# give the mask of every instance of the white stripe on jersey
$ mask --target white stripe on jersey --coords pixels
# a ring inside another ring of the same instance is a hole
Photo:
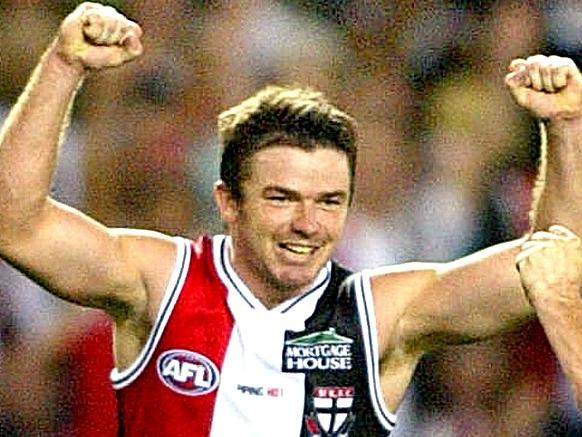
[[[143,371],[151,358],[160,339],[174,307],[182,290],[187,274],[191,256],[191,250],[190,243],[182,237],[174,237],[177,247],[177,253],[172,274],[164,294],[156,320],[152,328],[146,343],[137,358],[127,369],[120,371],[116,368],[111,371],[110,378],[112,382],[113,388],[117,390],[125,387],[133,382]]]
[[[253,295],[233,269],[229,258],[230,238],[222,236],[213,237],[213,250],[216,270],[228,289],[227,303],[233,315],[235,323],[222,368],[221,384],[218,390],[211,432],[211,437],[223,437],[229,435],[244,437],[274,436],[273,430],[277,430],[277,436],[299,436],[303,421],[304,395],[304,374],[281,372],[285,330],[297,331],[305,330],[305,322],[313,313],[319,299],[329,284],[331,264],[327,265],[318,275],[312,287],[304,294],[269,310]]]
[[[389,431],[394,428],[396,421],[396,415],[389,411],[385,403],[380,383],[378,341],[377,330],[369,270],[364,270],[365,271],[352,275],[350,279],[354,283],[354,288],[362,330],[368,373],[369,390],[373,407],[376,415],[381,424]]]

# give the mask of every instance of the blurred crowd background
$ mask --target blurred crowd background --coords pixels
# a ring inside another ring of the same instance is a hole
[[[530,193],[536,170],[539,140],[536,122],[513,103],[503,81],[510,60],[538,53],[567,55],[577,60],[582,44],[582,1],[425,1],[403,0],[269,1],[120,0],[107,2],[143,25],[145,54],[131,65],[94,74],[86,81],[76,103],[54,184],[55,196],[111,226],[149,228],[190,237],[223,230],[211,198],[211,187],[218,174],[219,151],[215,122],[217,114],[268,83],[299,83],[317,88],[358,120],[361,138],[355,203],[337,258],[353,269],[417,260],[447,261],[491,244],[518,236],[527,228]],[[0,436],[115,436],[115,399],[107,377],[112,364],[109,320],[96,311],[78,308],[57,300],[5,264],[0,264]],[[568,386],[539,326],[533,322],[517,332],[476,345],[452,348],[422,360],[402,409],[396,436],[582,436],[582,423],[573,406]],[[55,34],[62,19],[80,2],[69,0],[0,0],[0,117],[4,117],[20,93],[39,58]]]

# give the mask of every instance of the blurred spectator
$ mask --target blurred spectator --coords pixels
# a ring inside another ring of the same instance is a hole
[[[356,269],[413,260],[444,261],[491,243],[515,237],[526,230],[538,139],[515,109],[502,83],[509,60],[546,48],[547,52],[578,56],[582,31],[576,19],[580,13],[577,1],[540,2],[507,0],[474,2],[442,0],[392,2],[275,0],[197,2],[189,0],[109,1],[143,25],[146,55],[126,68],[103,73],[89,79],[80,96],[55,181],[55,195],[109,225],[151,228],[174,234],[195,235],[201,230],[219,231],[221,226],[210,196],[218,165],[215,118],[220,110],[252,93],[265,82],[302,83],[322,90],[359,120],[361,139],[357,191],[346,233],[336,255],[346,266]],[[6,265],[0,263],[0,435],[115,435],[114,398],[106,376],[112,359],[108,320],[54,299]],[[582,431],[556,364],[539,329],[534,324],[514,335],[428,357],[421,365],[398,431],[401,435],[461,436],[574,435]],[[0,3],[0,102],[5,110],[15,99],[61,19],[78,2],[37,0],[25,1],[7,0]],[[66,396],[60,399],[53,389],[66,384]]]

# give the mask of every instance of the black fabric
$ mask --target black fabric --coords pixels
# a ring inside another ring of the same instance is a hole
[[[286,332],[285,339],[286,346],[283,353],[284,371],[290,371],[285,365],[288,341],[324,335],[332,336],[337,335],[339,339],[346,337],[354,342],[350,344],[351,367],[347,369],[318,368],[306,370],[304,410],[301,437],[310,437],[317,434],[323,437],[339,437],[348,436],[377,437],[388,436],[389,432],[381,425],[376,416],[370,398],[366,359],[359,314],[353,290],[353,285],[346,281],[351,272],[334,263],[332,269],[331,281],[317,305],[313,315],[306,322],[306,330],[301,332]],[[324,402],[331,405],[322,406],[322,399],[317,406],[315,398],[321,395],[326,398]],[[323,415],[327,415],[327,429],[324,421],[319,420]],[[341,423],[340,429],[334,429],[334,423]],[[322,361],[320,367],[326,367],[330,363]],[[337,358],[338,363],[342,363],[341,358]],[[345,404],[342,409],[341,402]],[[346,408],[346,402],[350,405]]]

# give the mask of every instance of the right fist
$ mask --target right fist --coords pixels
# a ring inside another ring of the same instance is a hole
[[[118,66],[135,58],[142,53],[143,47],[141,42],[142,30],[138,24],[128,19],[113,8],[99,4],[86,2],[80,5],[69,15],[65,19],[61,25],[56,44],[57,52],[65,62],[71,65],[85,69],[98,69]]]
[[[510,72],[506,77],[505,81],[517,103],[529,111],[536,117],[556,120],[561,119],[569,119],[582,117],[582,75],[572,59],[556,56],[535,55],[524,59],[514,59],[509,67]]]

